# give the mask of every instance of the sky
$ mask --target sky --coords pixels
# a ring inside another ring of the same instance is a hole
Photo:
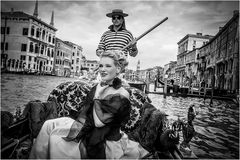
[[[54,10],[54,27],[58,29],[55,36],[65,41],[70,41],[83,47],[83,53],[88,60],[96,60],[100,59],[96,55],[96,50],[99,42],[102,35],[112,23],[111,18],[106,17],[106,14],[110,12],[114,9],[121,9],[130,16],[125,18],[126,24],[126,28],[132,33],[134,37],[137,37],[162,20],[166,17],[169,19],[163,23],[151,32],[138,41],[137,45],[139,53],[136,57],[129,57],[129,69],[137,70],[136,69],[137,62],[140,61],[140,69],[145,69],[157,66],[163,66],[171,61],[177,61],[178,43],[185,35],[190,34],[202,33],[204,35],[216,35],[219,30],[219,27],[222,27],[232,18],[234,10],[239,10],[239,1],[192,1],[188,0],[168,1],[159,0],[151,1],[141,1],[137,0],[127,1],[116,1],[110,0],[106,1],[100,0],[96,1],[64,1],[60,0],[44,1],[38,0],[38,18],[49,24],[51,19],[51,14]],[[1,11],[10,11],[12,7],[16,11],[22,11],[28,14],[33,15],[35,4],[36,1],[1,1]]]

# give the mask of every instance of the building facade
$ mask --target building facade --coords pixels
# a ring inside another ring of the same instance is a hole
[[[67,43],[72,45],[73,46],[72,51],[72,55],[71,70],[71,75],[74,76],[80,76],[83,63],[83,61],[84,57],[82,52],[82,48],[81,46],[68,41],[64,41]]]
[[[176,77],[180,77],[180,85],[184,86],[185,85],[186,85],[187,78],[186,67],[186,54],[189,52],[206,44],[213,36],[207,35],[202,35],[202,33],[199,33],[195,34],[188,34],[184,37],[177,43],[178,45],[177,61],[176,72]]]
[[[98,68],[99,64],[100,63],[96,60],[86,60],[84,64],[83,65],[84,69],[85,67],[87,71],[94,71]]]
[[[56,38],[56,51],[54,67],[55,75],[59,76],[63,76],[70,77],[71,73],[72,56],[73,46],[73,45],[62,40],[58,38]]]
[[[198,62],[197,58],[199,50],[198,48],[195,49],[186,53],[186,63],[185,61],[186,66],[185,68],[186,78],[189,84],[187,85],[191,86],[190,85],[194,87],[198,87],[198,85],[200,81],[197,79],[198,75]]]
[[[218,39],[217,44],[217,51],[215,61],[216,61],[215,72],[215,87],[220,90],[228,90],[232,92],[238,92],[239,94],[239,11],[233,11],[233,16],[228,22],[215,37]]]
[[[200,49],[199,60],[200,58],[199,65],[199,70],[201,74],[202,80],[204,80],[206,84],[206,87],[213,87],[219,91],[223,93],[228,93],[226,92],[235,93],[239,94],[239,11],[234,11],[233,16],[223,27],[219,28],[219,32],[212,38],[210,42],[201,48]]]
[[[206,87],[211,87],[209,83],[211,83],[209,82],[207,77],[208,77],[210,73],[209,74],[205,74],[207,73],[206,70],[206,63],[207,65],[206,60],[207,62],[206,58],[210,53],[210,46],[209,44],[211,43],[207,43],[207,44],[199,48],[197,58],[198,65],[197,70],[197,80],[199,83],[199,84],[203,82],[206,84]],[[210,68],[209,69],[210,71]]]
[[[1,12],[1,69],[11,71],[19,72],[23,71],[32,72],[51,74],[53,70],[54,53],[55,45],[55,36],[57,29],[53,25],[53,12],[52,17],[50,24],[48,24],[37,17],[38,14],[35,9],[33,16],[23,12],[17,11],[13,11],[13,8],[10,12]]]

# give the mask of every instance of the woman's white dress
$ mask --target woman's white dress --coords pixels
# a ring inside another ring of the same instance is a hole
[[[81,157],[79,147],[79,143],[82,141],[78,142],[72,141],[67,141],[62,138],[67,136],[75,120],[71,118],[67,117],[57,118],[58,119],[47,120],[42,127],[35,141],[30,154],[30,159],[80,159]],[[137,142],[130,140],[126,134],[122,132],[122,136],[120,140],[116,141],[112,141],[106,140],[106,146],[105,151],[107,159],[138,159],[146,155],[149,152],[146,150]],[[102,126],[101,121],[94,116],[94,120],[95,126]],[[78,129],[82,127],[82,126],[78,126]],[[99,90],[99,87],[96,89]],[[101,86],[100,89],[101,91]]]

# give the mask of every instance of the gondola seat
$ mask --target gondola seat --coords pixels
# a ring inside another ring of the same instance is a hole
[[[136,88],[128,86],[123,87],[129,92],[130,96],[131,107],[130,118],[126,124],[120,128],[126,133],[127,133],[130,138],[141,143],[144,148],[151,152],[153,152],[157,150],[161,150],[165,148],[169,148],[171,145],[167,146],[159,145],[160,141],[160,137],[165,131],[169,129],[167,115],[154,107],[151,103],[151,101],[146,94],[145,94],[140,90]],[[63,83],[56,87],[50,94],[47,101],[52,101],[56,102],[57,106],[57,113],[58,117],[67,116],[74,118],[78,115],[81,111],[83,107],[83,103],[85,100],[88,93],[93,85],[92,85],[79,81],[75,82],[69,82]],[[170,143],[178,143],[175,140]]]
[[[166,143],[164,142],[168,134],[166,134],[169,130],[167,115],[154,107],[151,103],[150,99],[140,90],[136,88],[125,86],[126,90],[129,92],[130,96],[131,107],[130,118],[125,125],[123,125],[121,129],[128,134],[129,138],[138,142],[146,149],[151,153],[148,158],[156,158],[157,152],[170,148],[176,144],[176,141],[171,139]],[[60,117],[69,116],[75,119],[81,111],[83,107],[83,103],[86,99],[86,96],[92,87],[94,85],[79,81],[75,82],[69,82],[63,83],[57,86],[50,94],[46,102],[36,101],[32,101],[27,104],[24,111],[24,116],[28,120],[31,133],[31,138],[36,138],[43,124],[46,120]],[[168,146],[163,144],[172,144]],[[18,151],[22,149],[19,147]]]

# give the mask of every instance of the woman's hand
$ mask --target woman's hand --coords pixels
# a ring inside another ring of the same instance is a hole
[[[105,50],[99,50],[101,49],[97,50],[96,49],[96,54],[99,58],[101,55],[104,51]]]

